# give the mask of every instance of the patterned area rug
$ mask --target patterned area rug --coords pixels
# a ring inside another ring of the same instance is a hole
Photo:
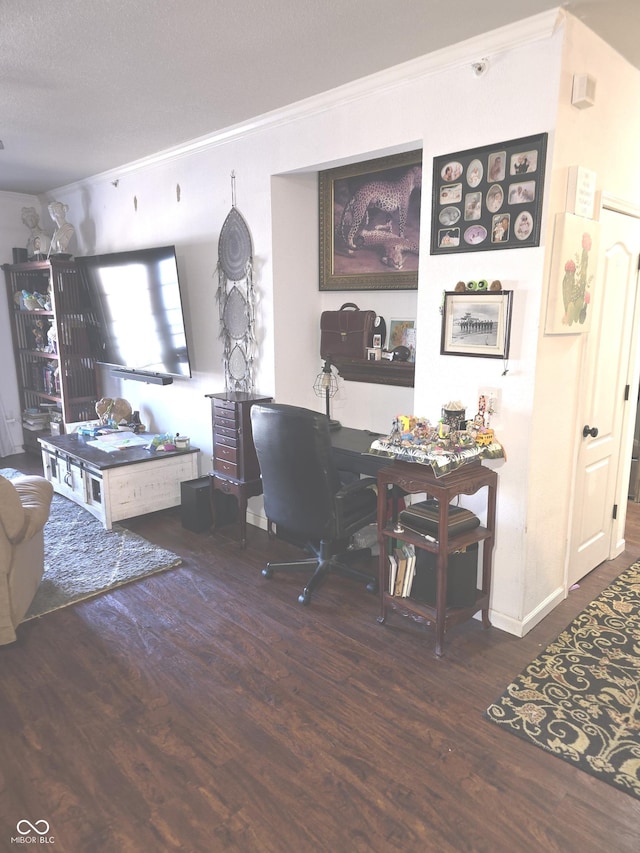
[[[106,531],[99,521],[82,508],[66,498],[56,494],[53,499],[50,517],[44,529],[45,549],[45,568],[43,580],[25,617],[26,621],[158,572],[180,565],[183,561],[174,553],[156,546],[139,536],[115,524],[112,531]],[[0,474],[10,479],[21,474],[14,469],[0,469]]]
[[[502,695],[485,713],[486,718],[512,733],[575,765],[582,770],[640,799],[640,560],[623,573],[566,628],[555,641],[510,684]]]

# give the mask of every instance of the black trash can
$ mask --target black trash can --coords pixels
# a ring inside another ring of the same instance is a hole
[[[184,528],[198,533],[207,531],[211,527],[212,521],[212,516],[210,498],[210,483],[209,476],[181,482],[181,521]]]

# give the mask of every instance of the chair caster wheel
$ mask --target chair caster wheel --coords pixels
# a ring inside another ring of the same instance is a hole
[[[308,605],[310,600],[310,593],[308,593],[305,589],[298,597],[298,602],[303,605]]]
[[[268,567],[263,568],[262,573],[261,571],[263,577],[267,578],[271,578],[273,575],[273,570],[271,567],[267,566]]]
[[[379,588],[378,586],[378,582],[377,581],[373,581],[368,584],[366,588],[368,592],[373,593],[377,593]]]

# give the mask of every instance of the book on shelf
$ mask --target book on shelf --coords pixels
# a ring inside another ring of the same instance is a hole
[[[415,575],[416,563],[416,558],[414,546],[404,542],[402,546],[398,546],[388,555],[389,563],[389,594],[399,597],[409,597],[412,587]]]
[[[406,555],[401,546],[394,549],[394,553],[397,564],[397,568],[396,579],[393,593],[392,594],[396,596],[401,596],[402,592],[407,561]]]
[[[406,566],[402,592],[402,597],[409,597],[411,592],[413,581],[415,577],[416,565],[416,556],[414,546],[406,542],[403,546],[407,562]]]
[[[396,557],[394,553],[390,552],[388,555],[389,565],[389,571],[388,592],[392,595],[394,594],[396,577],[397,575],[397,561]]]

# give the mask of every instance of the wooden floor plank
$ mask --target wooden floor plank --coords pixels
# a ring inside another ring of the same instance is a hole
[[[471,621],[448,634],[444,659],[434,657],[432,631],[395,617],[378,624],[378,601],[355,582],[332,577],[305,608],[296,602],[305,576],[260,576],[265,561],[298,552],[252,527],[246,551],[238,547],[235,527],[197,535],[181,527],[179,510],[171,510],[129,521],[127,527],[183,556],[184,565],[22,625],[15,644],[0,649],[0,850],[12,849],[18,820],[48,820],[56,849],[65,853],[266,851],[289,851],[486,853],[556,851],[640,850],[640,802],[492,725],[481,715],[515,675],[640,553],[640,506],[630,503],[625,553],[591,573],[547,618],[522,639]]]

